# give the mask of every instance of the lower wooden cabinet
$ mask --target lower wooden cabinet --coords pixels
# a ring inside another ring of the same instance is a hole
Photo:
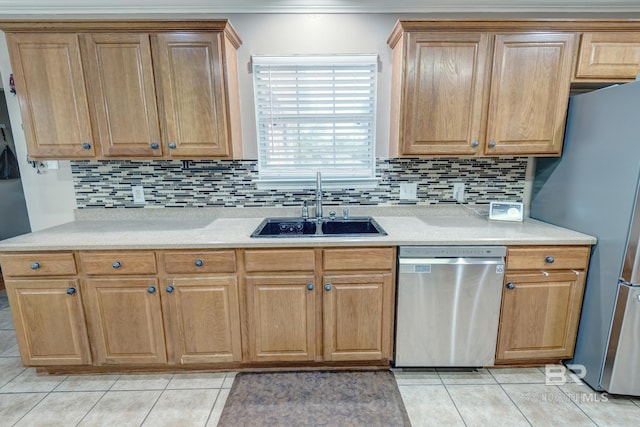
[[[573,355],[583,296],[589,257],[589,246],[539,246],[537,247],[510,247],[508,250],[505,280],[503,291],[496,357],[496,364],[521,363],[531,361],[570,359]]]
[[[6,284],[22,361],[25,366],[86,365],[91,364],[91,356],[79,285],[77,279],[43,279],[7,279]]]
[[[317,293],[313,274],[295,274],[293,275],[252,275],[246,277],[247,307],[247,316],[249,335],[249,349],[251,361],[301,361],[314,360],[316,353],[316,335],[315,318]]]
[[[332,362],[355,361],[381,361],[391,359],[394,311],[394,288],[395,250],[391,248],[336,248],[328,249],[293,251],[286,249],[248,251],[245,257],[247,306],[246,305],[250,360],[254,362],[281,361],[319,361]],[[297,272],[292,271],[293,266],[301,269]]]
[[[169,337],[168,346],[170,362],[184,365],[229,362],[239,362],[242,358],[237,280],[235,275],[191,277],[185,276],[166,279],[161,298],[166,329]]]
[[[168,363],[165,347],[165,338],[158,282],[156,278],[118,278],[116,279],[89,279],[83,283],[85,290],[84,298],[97,365],[162,364]]]
[[[393,312],[393,281],[391,272],[380,274],[353,274],[325,275],[323,282],[323,316],[324,360],[331,361],[378,360],[391,359]]]

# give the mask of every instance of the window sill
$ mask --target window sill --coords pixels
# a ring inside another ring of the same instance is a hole
[[[288,190],[306,190],[310,189],[314,190],[316,187],[316,179],[299,179],[295,180],[279,179],[260,179],[255,181],[257,189]],[[322,190],[365,189],[373,189],[377,187],[381,178],[374,178],[345,179],[329,178],[322,178]]]

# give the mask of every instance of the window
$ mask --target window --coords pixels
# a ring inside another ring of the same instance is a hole
[[[322,172],[323,180],[352,181],[375,179],[375,128],[377,55],[335,55],[329,56],[256,56],[252,57],[258,144],[259,182],[284,185],[315,180],[316,171]]]

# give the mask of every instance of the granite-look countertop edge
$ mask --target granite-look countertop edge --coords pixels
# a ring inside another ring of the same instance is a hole
[[[387,232],[388,236],[363,237],[252,238],[248,237],[261,221],[262,217],[246,218],[242,217],[212,218],[202,217],[168,218],[140,219],[80,220],[5,240],[0,242],[0,252],[19,251],[151,249],[186,249],[274,247],[367,246],[435,245],[538,245],[542,244],[573,245],[594,244],[596,239],[590,236],[530,219],[520,223],[507,223],[490,221],[486,218],[473,215],[427,215],[423,216],[373,216]]]

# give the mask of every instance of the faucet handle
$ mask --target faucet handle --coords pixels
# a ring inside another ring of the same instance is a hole
[[[307,219],[309,218],[309,213],[307,203],[307,201],[303,201],[302,212],[302,218],[306,220]]]
[[[332,211],[329,212],[329,215],[331,220],[335,220],[336,216],[336,212],[332,210]]]
[[[345,220],[349,218],[349,209],[347,208],[343,208],[343,217]]]

